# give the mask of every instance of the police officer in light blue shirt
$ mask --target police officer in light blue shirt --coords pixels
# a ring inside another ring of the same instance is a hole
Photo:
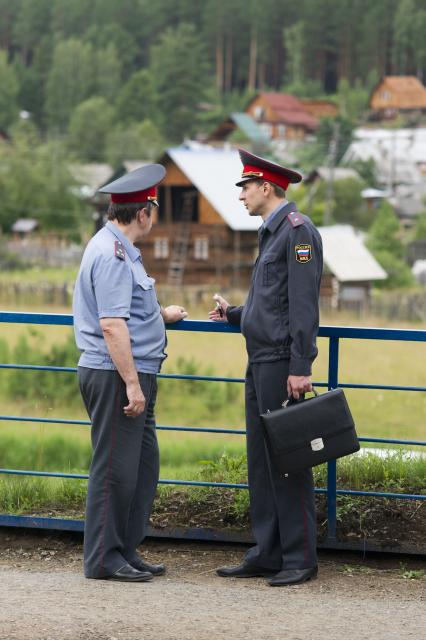
[[[89,242],[84,253],[74,292],[73,307],[76,343],[81,353],[78,365],[78,376],[81,394],[92,423],[93,456],[90,471],[86,509],[84,551],[84,569],[86,577],[141,583],[165,572],[165,566],[149,564],[138,555],[136,549],[145,536],[159,475],[159,457],[154,414],[157,386],[156,376],[165,357],[165,324],[183,319],[187,314],[183,307],[175,305],[162,308],[157,300],[154,279],[147,275],[137,243],[151,231],[153,214],[158,206],[156,188],[165,175],[165,169],[160,165],[150,165],[137,169],[104,187],[99,191],[112,194],[107,223]]]

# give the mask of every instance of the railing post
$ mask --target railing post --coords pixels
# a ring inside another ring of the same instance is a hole
[[[327,538],[330,540],[336,540],[337,513],[337,474],[336,461],[334,460],[327,463]],[[339,337],[331,337],[329,341],[329,358],[328,381],[328,388],[332,389],[338,386],[339,343]]]

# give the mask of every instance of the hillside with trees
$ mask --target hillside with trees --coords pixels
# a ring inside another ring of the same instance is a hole
[[[84,141],[82,122],[86,121],[86,130],[96,125],[96,139],[102,139],[103,150],[86,140],[83,154],[96,160],[106,152],[108,134],[116,141],[124,124],[149,122],[153,135],[160,131],[170,142],[207,130],[231,110],[241,108],[253,92],[260,89],[282,90],[304,96],[339,94],[349,118],[365,108],[368,92],[379,77],[385,74],[413,74],[424,80],[426,76],[426,8],[423,0],[304,0],[297,3],[286,0],[265,0],[261,3],[243,0],[124,0],[0,0],[0,129],[8,129],[21,111],[29,112],[33,121],[43,132],[53,136],[64,136],[71,130],[73,140]]]

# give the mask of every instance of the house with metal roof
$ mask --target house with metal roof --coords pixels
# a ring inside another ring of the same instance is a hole
[[[413,128],[390,129],[380,128],[360,128],[355,130],[354,139],[348,148],[342,160],[343,164],[359,160],[365,161],[374,160],[379,185],[385,189],[388,193],[386,198],[395,209],[403,225],[408,227],[414,224],[417,216],[426,209],[426,128]]]
[[[270,137],[249,114],[243,113],[235,112],[230,114],[228,118],[219,124],[214,131],[211,132],[205,142],[213,144],[218,142],[221,143],[227,140],[234,132],[238,132],[243,135],[251,145],[253,150],[257,153],[262,153],[268,146],[270,142]]]
[[[363,234],[349,225],[335,225],[319,228],[323,243],[324,263],[321,291],[323,304],[332,308],[350,308],[361,310],[367,307],[369,303],[373,283],[387,278],[387,274],[364,244]]]

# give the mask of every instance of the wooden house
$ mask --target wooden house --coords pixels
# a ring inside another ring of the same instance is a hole
[[[224,142],[236,129],[248,139],[253,147],[266,147],[269,141],[301,141],[309,134],[314,132],[318,128],[320,118],[335,118],[338,114],[338,106],[333,102],[328,100],[300,99],[290,95],[273,92],[260,92],[248,104],[244,113],[232,113],[211,132],[207,139],[209,143]]]
[[[408,113],[417,111],[422,112],[426,112],[426,89],[422,83],[414,76],[386,76],[376,85],[371,94],[369,104],[372,114],[377,118],[392,118],[401,113]]]
[[[321,285],[321,302],[323,307],[334,309],[349,309],[357,311],[362,311],[368,308],[373,282],[387,279],[387,274],[364,245],[362,235],[349,225],[333,225],[333,226],[318,227],[323,241],[324,267]]]
[[[235,184],[241,174],[242,165],[236,150],[215,149],[204,146],[195,149],[180,147],[168,149],[158,161],[166,167],[167,173],[158,191],[160,205],[158,219],[141,246],[145,262],[155,275],[158,283],[173,286],[187,285],[233,287],[244,287],[248,285],[257,249],[257,231],[262,219],[250,216],[238,198],[240,190]]]
[[[306,111],[312,115],[313,117],[318,119],[325,118],[336,118],[339,114],[339,110],[338,105],[334,102],[330,100],[312,99],[300,99],[300,101],[303,105]]]
[[[272,139],[303,140],[307,134],[312,133],[317,129],[319,122],[304,105],[302,101],[291,95],[274,92],[260,92],[250,101],[245,110],[257,123],[261,124],[262,128]]]

